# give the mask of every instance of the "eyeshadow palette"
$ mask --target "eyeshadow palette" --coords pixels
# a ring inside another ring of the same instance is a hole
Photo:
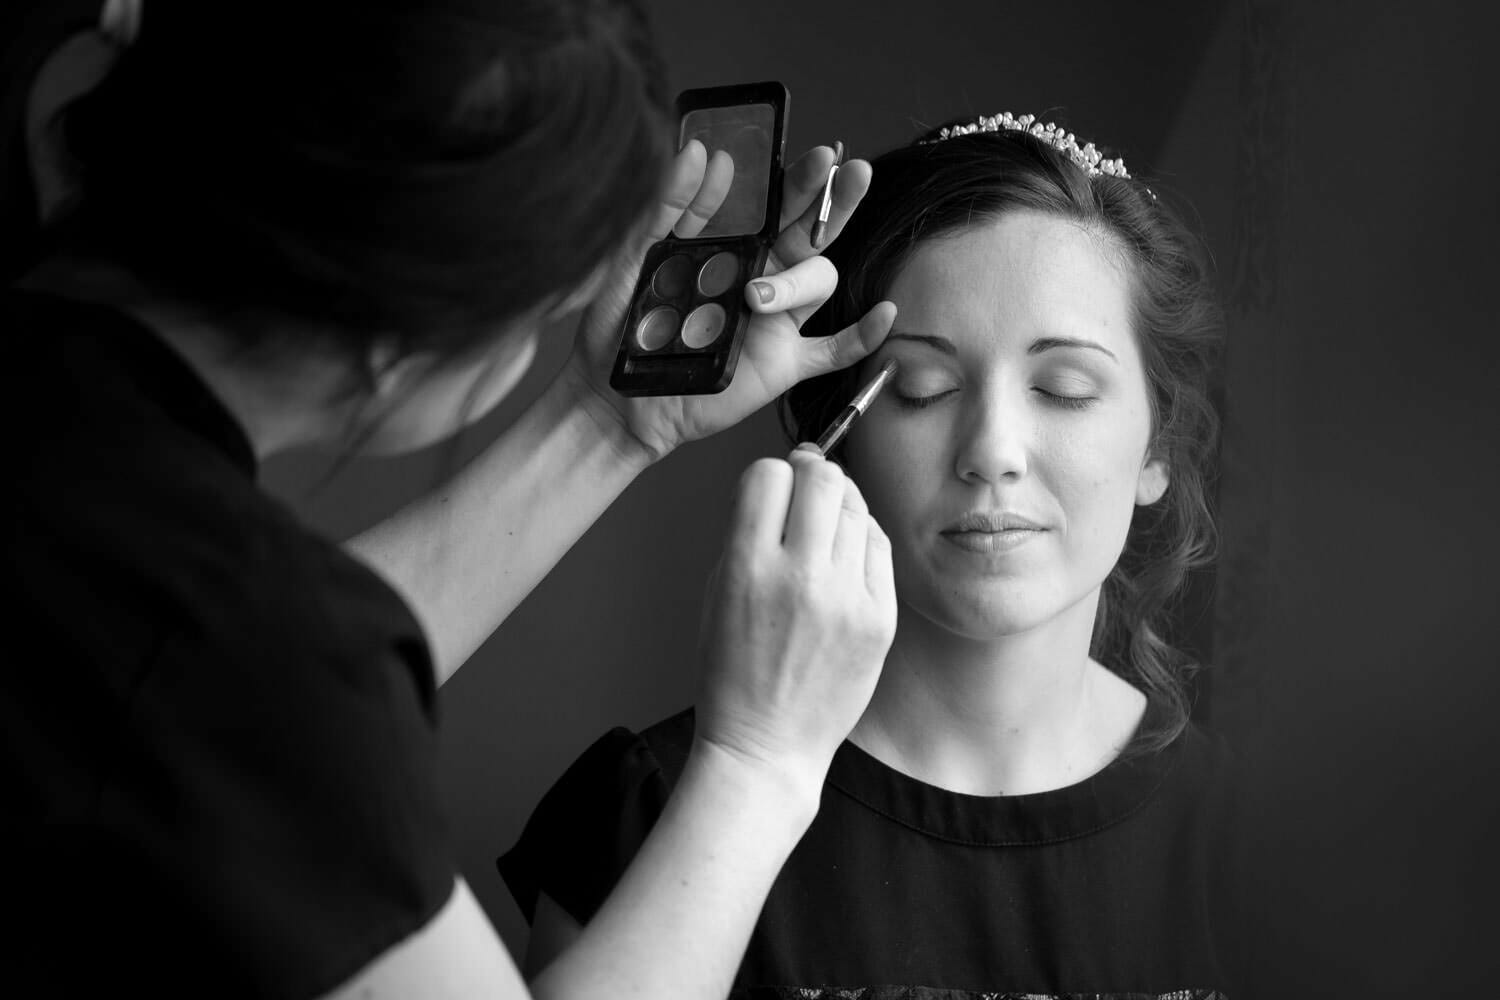
[[[770,82],[684,91],[678,98],[679,148],[694,138],[704,143],[710,157],[722,150],[733,161],[733,178],[722,203],[703,229],[690,239],[670,235],[648,248],[625,319],[610,386],[626,396],[706,394],[722,391],[731,381],[751,312],[745,301],[745,284],[761,274],[779,231],[783,146],[789,95],[782,83]]]

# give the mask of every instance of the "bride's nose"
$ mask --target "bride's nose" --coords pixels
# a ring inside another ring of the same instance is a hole
[[[955,452],[955,473],[966,482],[996,483],[1008,479],[1019,479],[1027,473],[1033,423],[1025,405],[1024,390],[992,388],[974,396],[956,430],[959,435]]]

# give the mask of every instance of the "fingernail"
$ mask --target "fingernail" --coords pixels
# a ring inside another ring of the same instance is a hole
[[[802,442],[795,447],[794,451],[799,452],[809,452],[820,457],[822,456],[822,451],[815,442]]]
[[[775,298],[775,292],[774,287],[767,282],[761,281],[752,281],[751,285],[762,305],[768,304]]]

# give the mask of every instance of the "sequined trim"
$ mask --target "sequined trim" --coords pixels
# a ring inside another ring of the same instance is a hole
[[[1054,994],[976,991],[915,986],[882,985],[862,987],[801,987],[767,986],[736,989],[730,994],[730,1000],[1229,1000],[1227,993],[1212,989],[1184,989],[1161,993],[1125,992],[1099,992]]]

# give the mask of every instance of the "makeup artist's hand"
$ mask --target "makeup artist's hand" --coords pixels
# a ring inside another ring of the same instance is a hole
[[[700,232],[726,194],[732,174],[709,162],[703,145],[693,140],[677,155],[661,202],[645,231],[619,260],[583,317],[574,351],[562,375],[576,386],[581,399],[624,431],[623,441],[640,449],[648,460],[659,459],[681,444],[710,435],[735,424],[766,405],[799,381],[859,362],[883,341],[895,317],[894,304],[879,303],[855,325],[827,338],[803,338],[799,326],[833,293],[837,278],[834,266],[810,247],[810,235],[834,152],[829,146],[815,147],[785,169],[780,235],[770,255],[765,273],[745,290],[753,312],[732,382],[722,393],[696,396],[626,398],[607,385],[619,344],[619,331],[646,248],[672,231],[687,238]],[[827,241],[836,237],[868,189],[872,171],[867,161],[850,160],[836,174]],[[763,284],[775,292],[771,302],[761,303],[755,289]]]
[[[694,736],[773,772],[816,797],[833,754],[867,707],[895,631],[896,605],[889,541],[870,515],[859,490],[838,466],[812,451],[797,450],[788,461],[759,459],[740,480],[727,547],[708,587],[701,643],[705,659]]]

